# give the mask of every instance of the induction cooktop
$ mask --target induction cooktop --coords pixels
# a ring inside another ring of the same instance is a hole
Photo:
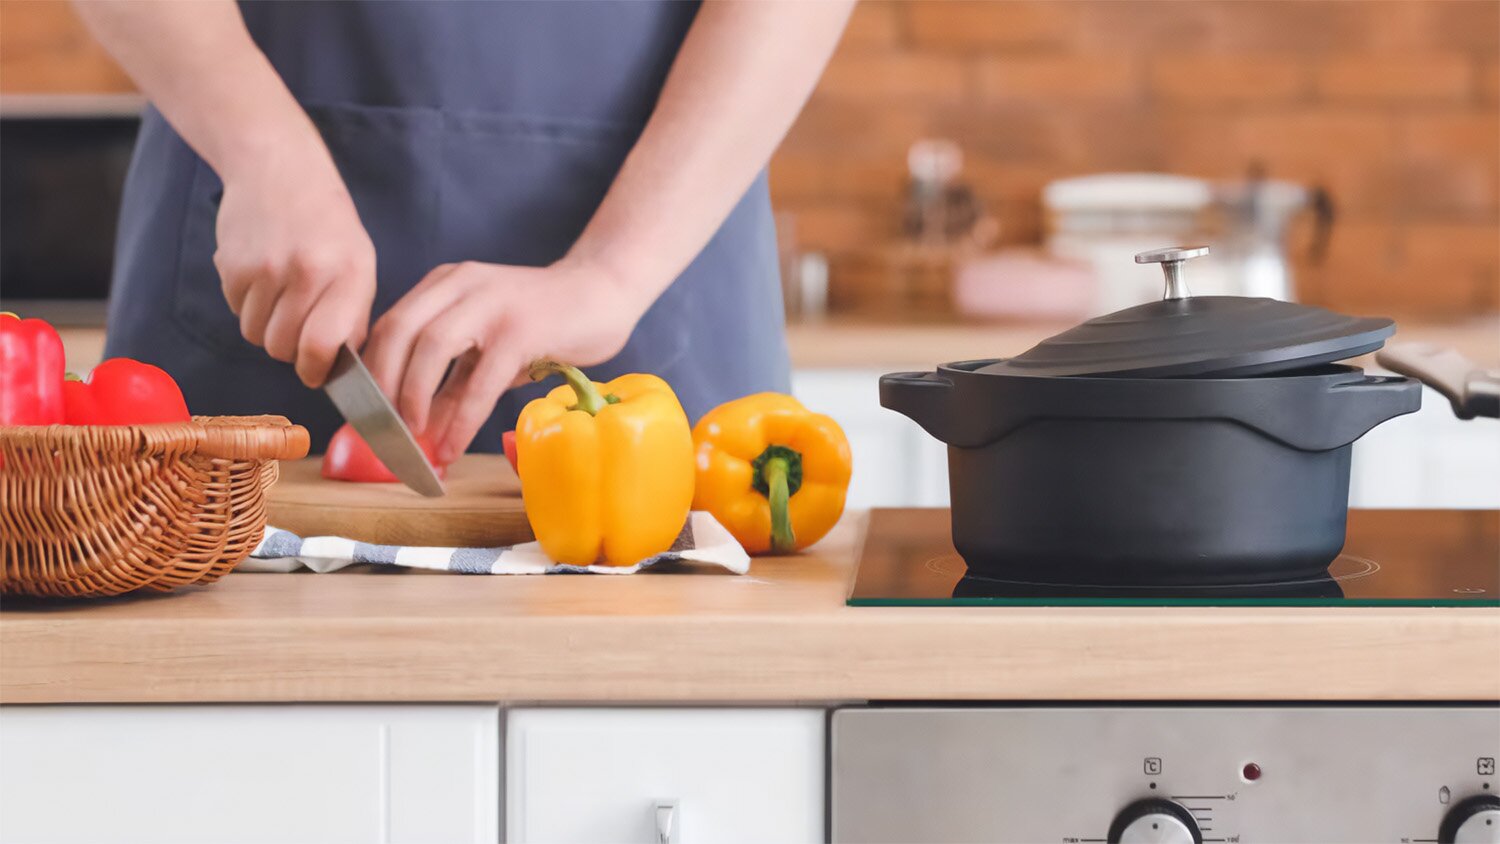
[[[1500,607],[1500,510],[1350,510],[1345,548],[1322,577],[1268,584],[1152,587],[1091,586],[971,575],[952,545],[948,509],[872,509],[848,603],[852,606],[1244,606],[1427,606]]]

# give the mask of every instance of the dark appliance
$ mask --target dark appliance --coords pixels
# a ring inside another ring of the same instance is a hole
[[[133,97],[10,97],[0,100],[0,296],[6,309],[46,319],[60,325],[103,325],[113,262],[114,240],[123,186],[139,125],[140,99]]]
[[[948,363],[933,371],[886,374],[880,383],[882,405],[907,415],[948,446],[953,543],[973,573],[1000,579],[1071,584],[1160,585],[1265,583],[1318,577],[1344,544],[1352,443],[1377,424],[1420,408],[1420,382],[1405,377],[1372,375],[1334,362],[1378,349],[1395,329],[1391,320],[1352,318],[1311,306],[1250,297],[1193,297],[1187,289],[1181,264],[1208,251],[1201,247],[1143,252],[1136,261],[1163,263],[1167,281],[1165,299],[1102,316],[1050,338],[1017,358]]]

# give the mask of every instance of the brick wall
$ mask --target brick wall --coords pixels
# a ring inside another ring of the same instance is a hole
[[[0,0],[0,92],[33,94],[68,93],[121,93],[135,90],[130,80],[85,30],[74,14],[71,4],[62,0]]]
[[[777,207],[794,213],[800,243],[830,252],[835,271],[894,237],[908,144],[924,135],[954,138],[966,149],[968,175],[1000,219],[1005,243],[1031,243],[1040,240],[1039,190],[1049,179],[1104,170],[1163,170],[1213,177],[1236,177],[1258,158],[1277,177],[1317,182],[1331,188],[1341,213],[1326,263],[1298,268],[1305,299],[1352,310],[1383,311],[1402,316],[1453,317],[1500,308],[1500,3],[1493,0],[1345,0],[1202,2],[991,0],[984,2],[866,0],[858,8],[826,76],[771,167]],[[0,1],[0,91],[129,91],[129,82],[78,26],[67,4],[51,0]]]
[[[1253,159],[1264,162],[1272,176],[1324,184],[1342,212],[1324,265],[1298,267],[1304,299],[1343,308],[1430,317],[1461,316],[1500,308],[1500,5],[1492,0],[1344,0],[1332,2],[1185,2],[998,0],[971,2],[869,0],[861,4],[816,95],[772,164],[772,187],[779,208],[792,212],[801,244],[830,251],[835,275],[894,235],[908,144],[923,136],[951,137],[965,148],[967,174],[1001,222],[1003,242],[1032,243],[1041,240],[1040,187],[1058,177],[1110,170],[1158,170],[1225,178],[1242,176]]]

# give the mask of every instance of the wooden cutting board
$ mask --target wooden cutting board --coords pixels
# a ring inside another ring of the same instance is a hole
[[[268,492],[267,523],[303,536],[334,535],[376,544],[466,547],[491,547],[531,541],[533,537],[522,503],[519,479],[502,455],[465,455],[447,469],[445,497],[427,498],[398,483],[378,484],[335,481],[320,477],[321,455],[280,463],[280,479]]]

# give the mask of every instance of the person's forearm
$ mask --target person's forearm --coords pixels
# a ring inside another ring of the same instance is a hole
[[[807,99],[838,40],[853,4],[844,0],[710,0],[702,6],[673,65],[652,116],[600,206],[566,260],[586,260],[602,266],[649,305],[703,248],[768,160]]]
[[[237,172],[263,169],[269,162],[288,155],[328,156],[314,127],[249,34],[233,0],[195,0],[191,2],[160,2],[153,0],[78,0],[74,5],[92,33],[113,56],[183,138],[225,180]]]

